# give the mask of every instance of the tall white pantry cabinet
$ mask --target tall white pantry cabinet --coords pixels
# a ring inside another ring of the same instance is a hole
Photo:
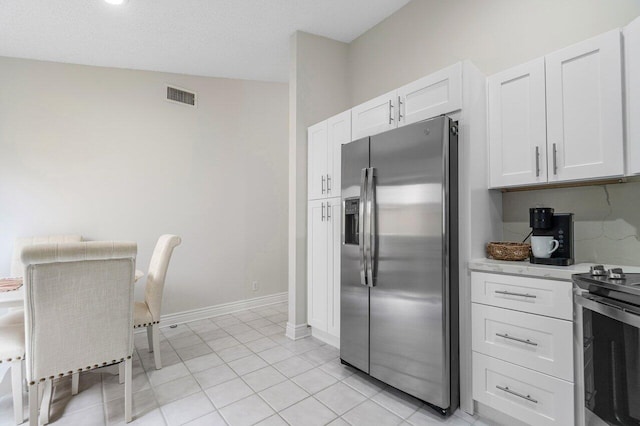
[[[346,111],[308,128],[308,202],[307,235],[308,239],[307,256],[307,300],[308,322],[315,336],[336,346],[339,346],[340,324],[340,252],[341,230],[341,145],[351,141],[351,111]]]

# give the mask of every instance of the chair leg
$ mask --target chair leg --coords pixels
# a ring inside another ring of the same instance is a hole
[[[39,387],[37,383],[35,384],[29,384],[28,388],[29,398],[29,426],[38,426],[38,410],[39,406],[38,401],[38,389]]]
[[[120,363],[119,364],[119,384],[123,384],[125,381],[125,367],[123,362],[122,362]]]
[[[79,372],[76,372],[72,374],[72,395],[76,395],[78,394],[79,386],[79,376],[80,376]]]
[[[162,369],[160,354],[160,347],[159,328],[159,324],[153,324],[151,327],[153,339],[153,347],[155,367],[157,369]]]
[[[39,421],[40,425],[47,425],[49,422],[50,407],[51,405],[53,390],[53,379],[49,379],[44,382],[44,391],[40,409],[40,417]]]
[[[133,361],[131,357],[123,362],[124,366],[125,374],[124,373],[125,379],[125,422],[128,423],[132,421],[132,363]]]
[[[148,326],[146,327],[148,342],[148,350],[149,352],[153,352],[154,350],[153,344],[154,340],[153,339],[152,326]]]
[[[11,363],[12,389],[13,398],[14,412],[16,424],[20,424],[24,422],[23,409],[23,381],[22,360],[13,360]]]

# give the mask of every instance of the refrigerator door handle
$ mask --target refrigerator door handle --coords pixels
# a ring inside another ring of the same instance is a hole
[[[359,256],[360,270],[360,283],[365,286],[367,285],[365,269],[366,269],[365,252],[365,225],[364,220],[365,216],[364,211],[366,199],[366,193],[367,169],[363,168],[361,171],[360,192],[359,206],[358,229]]]
[[[368,286],[372,288],[375,284],[374,273],[374,264],[376,245],[375,239],[376,235],[375,222],[376,224],[375,211],[375,205],[376,201],[375,196],[375,185],[374,181],[375,175],[375,168],[368,168],[367,195],[367,199],[366,203],[367,211],[367,217],[368,237],[369,245],[367,255],[367,278]]]

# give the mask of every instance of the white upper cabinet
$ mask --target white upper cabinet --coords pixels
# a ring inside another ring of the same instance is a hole
[[[621,54],[621,40],[620,31],[616,29],[599,36],[558,51],[546,56],[547,121],[548,169],[548,182],[577,180],[604,177],[620,176],[624,174]]]
[[[390,92],[352,108],[352,141],[368,136],[375,135],[394,128],[410,124],[461,109],[462,103],[462,63],[458,63],[408,84],[396,90]]]
[[[545,69],[544,58],[540,58],[492,76],[488,80],[489,127],[490,142],[490,187],[504,187],[547,182],[546,151],[545,80]]]
[[[398,116],[398,126],[406,125],[461,109],[462,101],[462,63],[458,63],[399,88],[397,92],[397,105],[396,112]]]
[[[624,175],[621,52],[620,30],[614,30],[550,54],[545,57],[494,75],[488,79],[489,139],[490,187],[495,188],[615,177]]]
[[[628,149],[627,164],[627,174],[640,174],[640,17],[633,21],[623,30],[625,51],[624,53],[625,71],[627,134],[627,145]]]
[[[327,190],[327,177],[329,161],[328,136],[328,126],[327,121],[324,121],[308,128],[308,199],[315,199],[326,198]]]
[[[352,119],[352,140],[356,140],[368,136],[380,133],[397,127],[397,105],[396,90],[370,100],[351,109]]]
[[[341,196],[341,145],[351,141],[351,111],[346,111],[308,128],[308,200],[322,199]]]
[[[336,197],[341,195],[341,151],[342,145],[351,141],[351,111],[346,111],[328,119],[328,160],[329,162],[327,170],[327,197]]]

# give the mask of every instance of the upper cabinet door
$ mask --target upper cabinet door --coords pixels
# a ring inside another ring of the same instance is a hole
[[[399,126],[410,124],[461,109],[462,103],[462,63],[458,63],[397,89],[398,103],[397,113]]]
[[[308,200],[318,199],[327,197],[328,150],[328,128],[327,121],[324,121],[308,128]]]
[[[341,195],[341,149],[343,144],[351,142],[351,111],[346,111],[328,119],[328,160],[327,193],[328,197],[336,197]]]
[[[352,109],[352,140],[359,139],[368,136],[374,135],[397,127],[397,105],[396,90],[375,98],[357,106]]]
[[[548,182],[597,178],[602,177],[619,176],[624,173],[623,154],[623,132],[621,66],[621,42],[620,31],[616,29],[599,36],[558,51],[546,56],[547,122],[548,164]]]
[[[490,187],[494,188],[542,183],[547,181],[546,154],[545,78],[545,71],[544,57],[491,76],[488,80]]]
[[[640,174],[640,18],[637,18],[623,29],[624,38],[625,54],[626,100],[627,136],[628,155],[627,174]]]

